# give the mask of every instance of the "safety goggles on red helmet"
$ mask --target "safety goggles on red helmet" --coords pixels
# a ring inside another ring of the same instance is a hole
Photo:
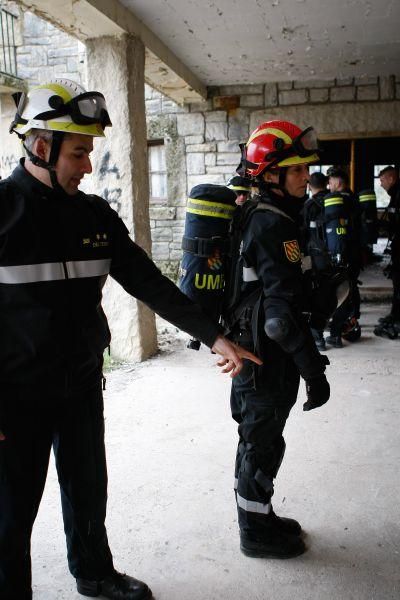
[[[65,103],[61,97],[57,95],[50,97],[49,104],[53,110],[46,111],[36,116],[36,120],[48,120],[68,115],[70,116],[73,122],[79,125],[87,125],[100,123],[103,129],[107,126],[111,126],[111,122],[104,97],[100,92],[86,92],[73,98],[69,101]]]
[[[292,145],[295,152],[297,154],[301,157],[305,157],[318,151],[319,149],[317,135],[313,127],[309,127],[303,131],[293,140]]]

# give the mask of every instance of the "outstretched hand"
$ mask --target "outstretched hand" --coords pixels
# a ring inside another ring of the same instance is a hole
[[[243,366],[242,358],[248,359],[261,366],[262,361],[250,351],[246,350],[239,345],[232,342],[220,334],[216,339],[212,347],[212,351],[221,356],[217,363],[218,366],[223,367],[222,373],[229,373],[232,378],[239,374]]]

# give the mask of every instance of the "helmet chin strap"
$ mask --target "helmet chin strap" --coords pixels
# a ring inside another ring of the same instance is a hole
[[[62,143],[64,136],[64,132],[52,132],[52,137],[50,153],[48,162],[39,157],[30,151],[23,142],[23,146],[30,160],[34,165],[47,170],[49,173],[51,183],[54,190],[65,192],[64,190],[57,180],[57,175],[55,170],[55,166],[58,160]]]

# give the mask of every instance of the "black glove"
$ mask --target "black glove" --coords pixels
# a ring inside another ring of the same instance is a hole
[[[306,380],[306,384],[307,402],[304,403],[303,408],[304,411],[308,411],[316,408],[321,406],[327,402],[330,396],[330,386],[324,374],[322,374],[316,377]]]

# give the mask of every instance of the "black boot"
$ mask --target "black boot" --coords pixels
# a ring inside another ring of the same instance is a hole
[[[281,529],[282,532],[292,535],[298,536],[302,534],[302,529],[300,523],[294,519],[283,517],[279,517],[272,509],[269,514],[269,518],[273,521],[277,528]]]
[[[280,528],[275,525],[271,527],[269,531],[264,528],[258,534],[242,531],[240,533],[240,548],[243,554],[250,557],[263,558],[278,558],[283,559],[295,557],[301,555],[306,551],[306,547],[302,539],[297,535],[293,535],[286,533]]]
[[[399,328],[397,328],[394,322],[390,323],[381,323],[377,325],[374,329],[374,333],[376,336],[386,338],[392,340],[397,339],[399,334]]]
[[[84,596],[95,597],[101,596],[113,600],[150,600],[152,597],[152,592],[145,583],[127,575],[115,571],[101,581],[93,581],[82,579],[77,579],[77,591]]]
[[[330,335],[325,338],[326,343],[331,346],[335,348],[342,348],[343,346],[341,338],[341,336],[338,336]]]

